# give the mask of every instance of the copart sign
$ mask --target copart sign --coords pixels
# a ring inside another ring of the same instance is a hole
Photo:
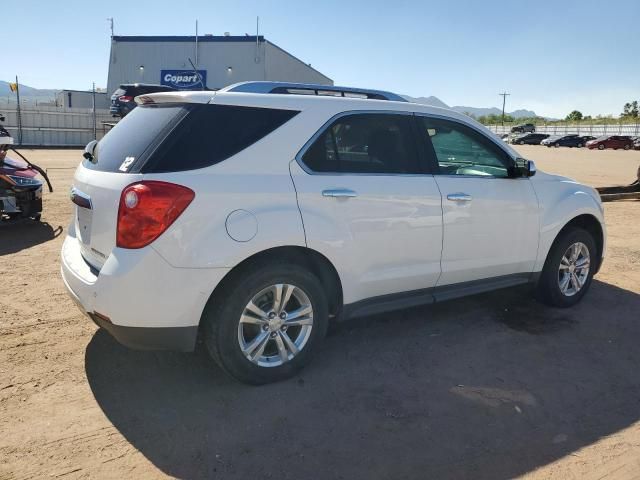
[[[161,70],[161,84],[169,86],[177,89],[190,90],[195,90],[203,88],[207,86],[206,77],[206,70]]]

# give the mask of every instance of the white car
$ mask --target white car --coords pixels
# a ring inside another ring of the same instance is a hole
[[[470,117],[445,109],[410,103],[395,94],[377,91],[310,85],[247,81],[215,92],[158,93],[137,97],[138,107],[96,144],[90,143],[76,172],[71,194],[76,210],[62,249],[62,276],[71,296],[85,313],[120,342],[133,348],[193,350],[199,335],[222,369],[240,381],[257,384],[288,378],[307,363],[333,321],[470,295],[520,284],[532,283],[543,301],[562,308],[573,305],[584,296],[603,260],[606,239],[602,205],[595,190],[569,179],[536,171],[532,161],[520,159],[518,153]]]

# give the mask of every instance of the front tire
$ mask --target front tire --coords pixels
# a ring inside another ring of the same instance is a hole
[[[598,261],[598,256],[595,241],[590,233],[580,228],[575,227],[561,233],[554,243],[549,252],[537,286],[538,297],[542,302],[555,307],[566,308],[577,304],[589,289]]]
[[[605,148],[605,146],[601,144],[600,146],[599,144],[597,148],[600,150],[604,150]]]
[[[261,263],[239,271],[208,303],[203,316],[204,341],[211,356],[227,374],[244,383],[258,385],[284,380],[294,375],[308,363],[317,347],[325,336],[328,324],[328,302],[320,280],[306,269],[296,264]]]

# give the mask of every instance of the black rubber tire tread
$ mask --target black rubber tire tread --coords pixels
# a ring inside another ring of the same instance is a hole
[[[326,334],[328,323],[328,301],[319,279],[307,269],[295,263],[277,263],[266,261],[253,263],[232,273],[232,277],[211,297],[204,310],[202,321],[204,342],[210,354],[224,372],[243,383],[258,385],[280,381],[291,377],[307,364]],[[292,360],[278,367],[261,367],[252,363],[242,355],[237,339],[237,328],[239,319],[245,306],[256,293],[264,288],[277,283],[289,283],[300,287],[308,296],[312,304],[314,321],[311,336],[302,351]]]
[[[561,308],[568,308],[578,303],[588,291],[592,281],[594,272],[597,268],[597,264],[600,260],[597,255],[597,250],[595,241],[590,233],[585,230],[578,227],[571,227],[562,232],[554,242],[548,254],[540,277],[537,286],[537,296],[539,300],[548,305]],[[565,252],[570,245],[577,242],[581,242],[586,245],[589,251],[590,261],[590,268],[588,277],[582,289],[575,295],[568,297],[561,293],[557,278],[560,262]]]

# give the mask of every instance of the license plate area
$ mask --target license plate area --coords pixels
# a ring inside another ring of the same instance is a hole
[[[77,206],[76,208],[77,224],[77,232],[79,240],[85,245],[89,245],[91,240],[92,214],[92,210]]]

